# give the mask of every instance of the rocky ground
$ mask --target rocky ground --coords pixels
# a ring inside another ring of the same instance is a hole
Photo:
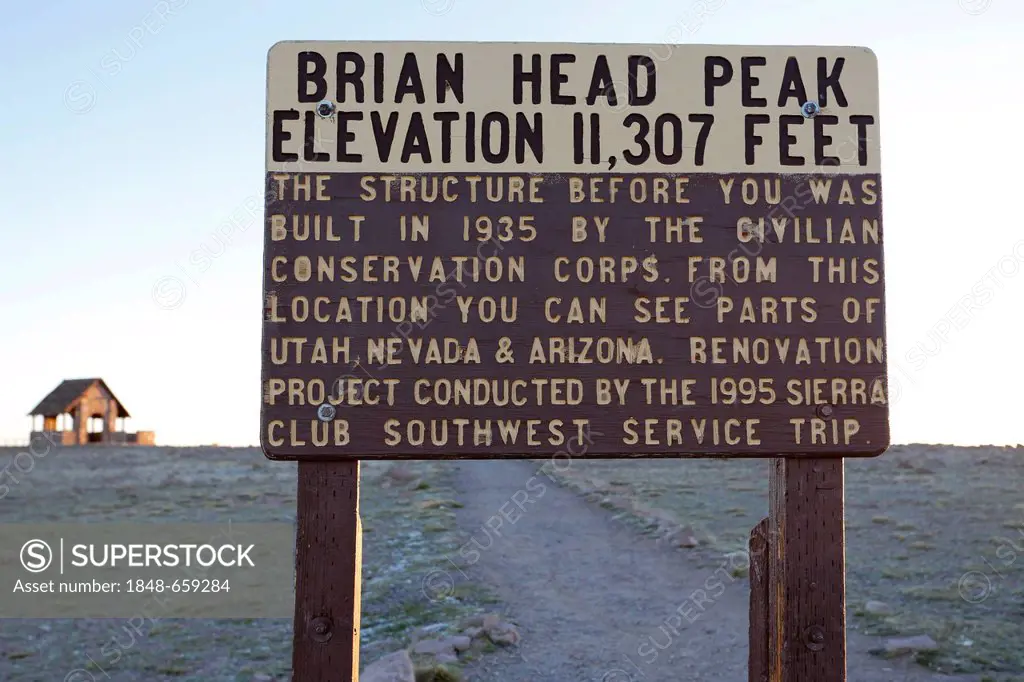
[[[361,661],[376,668],[363,682],[406,679],[417,666],[419,682],[457,679],[526,681],[745,680],[747,585],[743,544],[747,532],[767,512],[765,461],[575,460],[568,462],[473,462],[363,463],[364,570]],[[847,461],[850,682],[999,681],[1024,680],[1024,463],[1021,449],[897,447],[877,460]],[[268,461],[254,448],[57,449],[44,457],[20,458],[0,489],[0,523],[62,521],[294,522],[295,467]],[[116,620],[0,620],[0,680],[90,682],[287,680],[290,664],[290,620],[165,620],[129,640]],[[691,624],[672,620],[694,585],[704,585],[715,574],[722,587]],[[884,654],[893,637],[921,637],[910,652]],[[116,637],[121,656],[114,662],[99,653]],[[0,469],[20,451],[0,448]]]
[[[296,468],[292,464],[266,461],[258,449],[204,448],[88,449],[56,449],[40,457],[17,456],[21,449],[0,449],[0,468],[12,463],[0,494],[0,523],[61,522],[173,522],[200,523],[295,522]],[[131,682],[174,680],[198,682],[290,680],[292,624],[290,620],[161,620],[132,632],[120,619],[0,620],[0,681]],[[368,662],[412,643],[413,638],[441,637],[467,619],[497,608],[482,588],[469,582],[450,587],[431,574],[458,548],[454,511],[459,504],[451,484],[450,467],[426,461],[393,467],[385,462],[362,464],[363,572],[361,659]],[[463,659],[499,648],[483,634],[461,655]],[[416,655],[416,663],[433,661],[436,655]]]

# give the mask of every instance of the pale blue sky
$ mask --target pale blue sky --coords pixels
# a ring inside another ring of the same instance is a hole
[[[877,52],[881,73],[881,117],[893,442],[1015,443],[1024,441],[1024,419],[1020,417],[1024,315],[1024,245],[1019,178],[1024,147],[1021,129],[1024,4],[1018,0],[825,0],[584,1],[380,0],[370,3],[267,0],[112,0],[96,3],[40,0],[6,7],[0,38],[3,102],[0,112],[0,203],[4,212],[0,227],[2,331],[0,338],[0,441],[26,438],[29,421],[25,413],[63,377],[103,376],[133,414],[135,428],[155,430],[160,443],[258,443],[261,286],[261,228],[266,52],[282,39],[388,39],[567,41],[593,42],[865,45]],[[948,313],[1003,258],[1004,273],[969,317]],[[226,246],[215,235],[232,218],[236,226]],[[184,298],[168,309],[175,293],[171,276],[183,284]],[[951,330],[943,342],[933,336],[945,318]]]

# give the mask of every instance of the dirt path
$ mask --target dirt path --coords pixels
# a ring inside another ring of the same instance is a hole
[[[458,514],[460,530],[466,535],[459,558],[452,558],[467,579],[490,587],[507,607],[507,617],[518,625],[523,636],[517,655],[485,657],[467,667],[468,679],[477,682],[652,682],[688,680],[707,682],[742,682],[746,681],[748,578],[732,576],[732,569],[746,565],[743,556],[722,557],[718,565],[704,565],[686,554],[636,534],[608,512],[553,483],[530,462],[462,462],[454,465],[462,508]],[[879,642],[851,631],[848,636],[850,682],[915,682],[978,679],[938,675],[913,664],[881,660],[866,653]]]

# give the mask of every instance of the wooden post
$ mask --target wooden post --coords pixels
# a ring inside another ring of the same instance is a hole
[[[116,433],[117,407],[117,402],[111,397],[106,400],[106,407],[103,430],[103,442],[110,443],[118,442],[114,434]]]
[[[769,501],[769,672],[770,682],[846,682],[845,536],[844,521],[844,459],[776,458],[771,463]]]
[[[353,460],[334,462],[298,462],[295,606],[293,653],[293,681],[298,682],[357,682],[359,662],[359,634],[361,579],[361,524],[359,516],[359,461]]]
[[[764,518],[751,531],[748,545],[750,561],[749,642],[748,671],[748,682],[769,682],[769,607],[770,533],[769,518]]]

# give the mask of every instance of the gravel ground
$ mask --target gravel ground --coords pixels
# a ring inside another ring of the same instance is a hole
[[[702,584],[730,553],[742,549],[747,532],[767,512],[767,463],[760,461],[666,460],[572,461],[570,467],[545,469],[565,487],[538,473],[539,462],[446,462],[364,463],[362,497],[364,540],[362,664],[407,644],[418,626],[451,624],[471,613],[500,611],[522,631],[522,645],[476,657],[465,667],[466,680],[591,680],[598,682],[674,679],[745,680],[746,578],[741,569],[724,568],[723,591],[700,619],[666,645],[664,625],[694,584]],[[965,673],[950,679],[984,682],[1024,679],[1024,500],[1020,449],[897,446],[879,459],[847,462],[850,682],[885,682],[941,679],[939,672]],[[206,448],[60,449],[30,461],[22,456],[0,490],[0,522],[295,522],[295,465],[267,461],[257,449]],[[118,620],[0,620],[0,681],[286,681],[290,670],[291,620],[162,620],[135,636]],[[939,652],[887,661],[868,653],[886,635],[928,634],[940,644]],[[863,610],[867,599],[887,602],[893,614],[878,617]],[[685,524],[702,542],[697,548],[677,547]],[[0,468],[20,451],[0,448]]]
[[[1024,450],[1017,448],[930,446],[895,446],[877,459],[847,460],[846,475],[848,600],[851,630],[870,635],[929,635],[941,646],[937,652],[917,654],[918,662],[936,671],[984,674],[991,680],[1024,679],[1024,487]],[[749,530],[767,514],[767,462],[760,460],[577,460],[559,476],[564,483],[652,535],[671,533],[670,528],[689,525],[703,546],[685,551],[704,566],[716,554],[742,548]],[[872,615],[863,608],[869,599],[884,602],[892,609],[891,615]]]
[[[67,448],[33,459],[19,458],[20,469],[10,468],[18,482],[4,480],[9,489],[0,501],[0,522],[170,522],[203,523],[294,522],[296,475],[294,464],[267,461],[258,449],[206,448]],[[202,682],[290,679],[292,620],[159,620],[132,633],[121,620],[104,619],[0,620],[0,681],[130,682],[176,680]],[[451,591],[427,579],[456,547],[453,492],[448,482],[449,470],[432,461],[402,464],[399,479],[386,475],[387,463],[363,463],[361,502],[364,531],[363,606],[361,660],[364,664],[407,644],[410,633],[418,626],[448,622],[490,606],[487,595],[466,583]],[[0,449],[0,468],[12,461],[20,449]]]

